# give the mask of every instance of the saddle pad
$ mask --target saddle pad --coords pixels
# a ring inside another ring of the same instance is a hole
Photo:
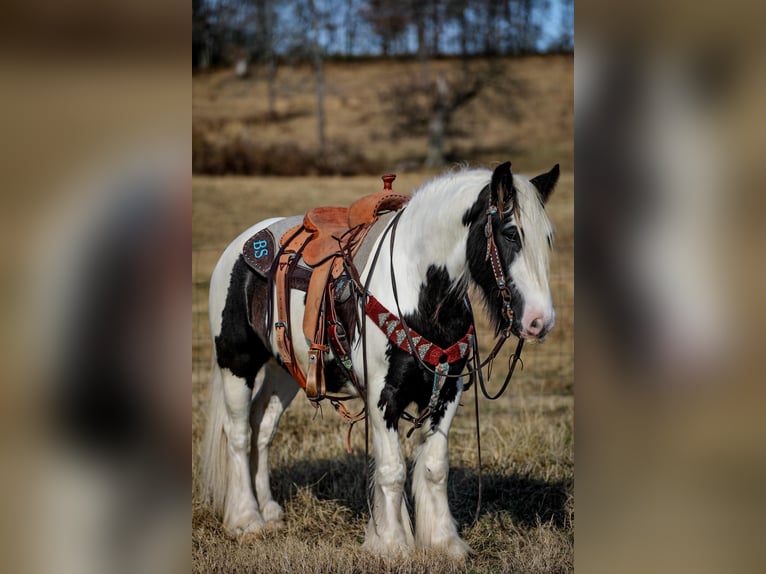
[[[247,240],[241,249],[245,260],[252,269],[264,276],[268,276],[278,249],[277,245],[280,238],[289,230],[301,224],[302,220],[301,216],[295,216],[281,219],[270,226],[258,232]]]
[[[242,251],[245,260],[251,268],[263,276],[268,277],[274,258],[278,249],[279,240],[288,232],[302,224],[304,218],[298,215],[282,219],[257,233],[247,240],[243,246]],[[373,225],[359,250],[354,258],[354,262],[360,273],[365,267],[375,242],[378,237],[388,225],[396,212],[390,212],[380,216],[377,222]],[[310,272],[312,268],[301,258],[297,265]],[[265,244],[258,242],[265,241]]]
[[[353,260],[357,270],[361,273],[365,268],[374,246],[378,238],[388,226],[397,212],[389,212],[380,216],[370,229],[361,246]]]

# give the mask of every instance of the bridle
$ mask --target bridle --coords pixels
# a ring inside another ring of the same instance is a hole
[[[500,296],[503,301],[502,313],[507,322],[507,324],[503,330],[503,335],[506,340],[510,335],[514,318],[514,314],[512,308],[512,299],[510,291],[508,287],[496,243],[494,239],[493,216],[498,213],[498,207],[491,204],[487,210],[487,221],[484,231],[487,242],[485,261],[489,261]],[[498,202],[502,205],[500,197]],[[503,212],[501,209],[501,219]]]
[[[519,338],[515,351],[509,360],[509,370],[505,380],[499,391],[494,396],[487,391],[482,371],[484,367],[488,366],[487,379],[490,378],[494,360],[506,341],[510,338],[514,319],[514,315],[512,307],[512,296],[507,282],[498,250],[494,237],[494,230],[493,217],[499,213],[501,221],[505,212],[505,195],[503,186],[498,186],[497,195],[497,204],[490,202],[486,212],[487,218],[484,231],[487,242],[485,261],[489,261],[499,295],[502,300],[502,307],[501,312],[506,321],[506,325],[500,330],[500,336],[495,346],[484,361],[480,361],[478,346],[476,341],[473,355],[474,365],[468,367],[471,378],[469,385],[477,378],[483,394],[488,400],[494,400],[502,396],[511,380],[516,364],[519,360],[525,339]],[[473,318],[473,311],[467,298],[466,299]]]

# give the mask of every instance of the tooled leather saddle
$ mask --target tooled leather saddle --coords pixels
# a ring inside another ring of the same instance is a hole
[[[324,369],[327,354],[331,350],[360,392],[360,386],[355,376],[351,362],[350,340],[356,326],[356,311],[352,305],[338,305],[342,301],[350,301],[351,283],[359,284],[360,251],[369,252],[373,238],[365,242],[371,230],[383,215],[402,209],[410,197],[394,193],[391,186],[396,175],[383,175],[384,187],[383,191],[360,198],[349,207],[318,207],[309,211],[303,218],[287,218],[255,234],[243,246],[243,257],[254,270],[269,280],[272,296],[276,298],[277,321],[270,314],[275,302],[269,301],[268,328],[273,328],[281,361],[303,389],[310,400],[318,402],[326,396]],[[290,289],[306,291],[303,321],[303,334],[309,343],[307,373],[303,370],[295,355],[290,318]],[[255,316],[255,309],[263,307],[255,302],[251,311],[251,323],[264,318]]]

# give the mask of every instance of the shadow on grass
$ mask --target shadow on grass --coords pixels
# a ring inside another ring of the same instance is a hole
[[[253,126],[285,123],[297,119],[310,116],[312,113],[312,109],[300,109],[296,108],[292,110],[268,112],[269,111],[259,112],[254,112],[244,116],[241,120],[244,124]]]
[[[299,488],[308,487],[318,500],[334,500],[351,510],[356,519],[368,514],[368,509],[365,494],[365,463],[363,454],[348,455],[340,452],[338,458],[298,461],[286,466],[272,468],[271,483],[275,499],[284,506],[291,498],[295,497]]]
[[[492,514],[505,514],[518,527],[533,527],[540,523],[550,523],[558,528],[566,528],[569,515],[567,502],[571,494],[572,482],[564,480],[547,481],[518,474],[504,474],[485,469],[482,474],[482,497],[481,516]],[[299,488],[308,487],[318,500],[333,500],[350,509],[355,519],[360,519],[369,515],[365,491],[365,463],[363,454],[343,455],[335,459],[306,460],[272,470],[272,482],[275,498],[283,505],[295,496]],[[451,467],[449,481],[449,501],[451,510],[461,529],[473,523],[478,493],[478,471],[474,468]],[[408,473],[406,492],[412,509],[411,484],[411,473]]]
[[[567,502],[571,494],[572,482],[563,480],[549,481],[518,474],[503,474],[485,470],[482,474],[482,500],[480,517],[490,514],[508,514],[514,525],[522,527],[535,527],[539,522],[544,523],[551,522],[556,528],[566,528],[569,517]],[[474,468],[451,468],[449,489],[450,507],[460,527],[470,525],[474,519],[478,494],[478,471]]]

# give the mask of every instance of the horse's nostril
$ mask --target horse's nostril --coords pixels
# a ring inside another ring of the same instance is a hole
[[[544,317],[541,313],[535,313],[530,316],[526,317],[525,326],[526,335],[531,336],[538,337],[543,330],[545,322]]]

